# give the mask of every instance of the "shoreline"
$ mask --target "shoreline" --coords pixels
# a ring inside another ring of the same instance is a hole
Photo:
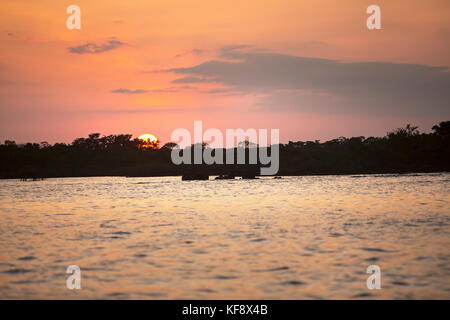
[[[278,176],[281,177],[299,177],[322,176],[351,176],[355,177],[370,176],[404,176],[437,175],[446,174],[450,173],[450,171],[419,171],[397,172],[373,172],[369,173],[365,172],[343,173],[319,173],[297,174],[286,174],[268,175],[264,176],[256,175],[256,177],[261,178],[273,178]],[[34,177],[39,179],[36,181],[44,181],[48,179],[76,178],[87,178],[110,177],[137,178],[153,178],[176,177],[182,177],[182,174],[176,174],[172,175],[138,175],[134,176],[118,175],[87,175],[81,176],[71,175],[63,176],[41,177]],[[16,180],[25,179],[22,177],[8,177],[6,178],[0,177],[0,180]],[[219,176],[219,174],[209,174],[210,177],[214,177]],[[33,177],[27,177],[32,182]]]

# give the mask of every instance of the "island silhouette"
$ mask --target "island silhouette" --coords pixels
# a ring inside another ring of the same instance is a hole
[[[98,133],[94,133],[85,138],[77,138],[71,144],[57,143],[51,145],[45,142],[18,144],[9,140],[0,145],[0,178],[5,179],[15,178],[37,180],[54,177],[124,176],[133,177],[156,176],[168,176],[203,177],[212,175],[225,176],[241,176],[245,178],[252,178],[259,175],[261,164],[188,164],[174,165],[171,160],[171,151],[177,144],[170,142],[157,149],[139,148],[140,139],[132,139],[132,135],[125,134],[102,136]],[[383,137],[356,137],[348,138],[342,137],[324,142],[317,141],[297,141],[279,145],[280,158],[278,176],[287,175],[371,174],[390,173],[435,172],[450,171],[450,120],[434,125],[430,133],[422,133],[414,126],[409,125],[389,132]],[[243,143],[247,160],[250,145]],[[202,148],[208,148],[207,144],[203,143]]]

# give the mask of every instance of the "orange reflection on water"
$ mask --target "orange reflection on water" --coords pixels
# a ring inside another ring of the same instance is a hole
[[[0,298],[58,298],[215,299],[404,298],[447,298],[450,280],[447,271],[450,255],[448,198],[449,174],[412,176],[358,176],[285,177],[280,180],[265,178],[257,180],[181,181],[180,177],[158,178],[125,178],[115,177],[52,179],[34,182],[0,181],[0,283]],[[67,265],[79,265],[82,273],[82,290],[70,291],[65,286]],[[366,268],[373,264],[379,265],[382,273],[382,290],[367,290],[366,285]]]

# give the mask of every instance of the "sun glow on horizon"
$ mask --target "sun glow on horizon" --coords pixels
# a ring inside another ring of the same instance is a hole
[[[146,133],[147,134],[143,134],[138,137],[139,140],[143,140],[145,141],[147,140],[152,141],[156,141],[158,140],[154,135]]]
[[[150,134],[146,133],[148,134],[143,134],[138,137],[138,138],[141,142],[141,145],[140,143],[139,148],[144,149],[157,149],[159,146],[159,141],[154,135]]]

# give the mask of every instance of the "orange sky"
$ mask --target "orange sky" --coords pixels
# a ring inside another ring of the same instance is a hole
[[[286,56],[329,59],[347,63],[375,61],[450,67],[450,0],[371,1],[351,0],[200,1],[146,0],[116,1],[1,0],[0,9],[0,140],[66,142],[93,132],[139,134],[150,131],[166,143],[173,129],[182,127],[192,130],[193,120],[203,120],[203,128],[280,128],[281,140],[329,139],[340,136],[383,135],[386,131],[411,122],[426,130],[439,121],[449,120],[449,111],[409,113],[405,100],[403,112],[367,112],[361,109],[317,111],[313,107],[303,108],[300,102],[293,110],[277,107],[279,93],[291,87],[261,88],[235,87],[232,94],[210,90],[225,89],[238,80],[229,78],[215,82],[173,83],[177,79],[192,76],[188,73],[175,74],[167,69],[188,68],[213,60],[225,60],[230,58],[221,56],[222,48],[235,45],[247,45],[243,50],[252,54],[260,52]],[[366,7],[377,3],[381,8],[382,30],[369,31],[366,27]],[[81,7],[81,30],[67,30],[66,25],[66,7],[74,3]],[[100,45],[117,40],[121,45],[100,53],[74,53],[68,50],[89,43]],[[337,93],[322,77],[321,84],[311,90],[338,100],[346,97],[341,87]],[[448,84],[448,75],[440,73],[432,75],[438,86]],[[448,96],[444,94],[437,103],[446,104]],[[301,96],[303,88],[294,87]],[[111,92],[118,89],[127,89],[121,92]],[[270,103],[270,108],[259,108]],[[225,77],[226,71],[216,77]]]

